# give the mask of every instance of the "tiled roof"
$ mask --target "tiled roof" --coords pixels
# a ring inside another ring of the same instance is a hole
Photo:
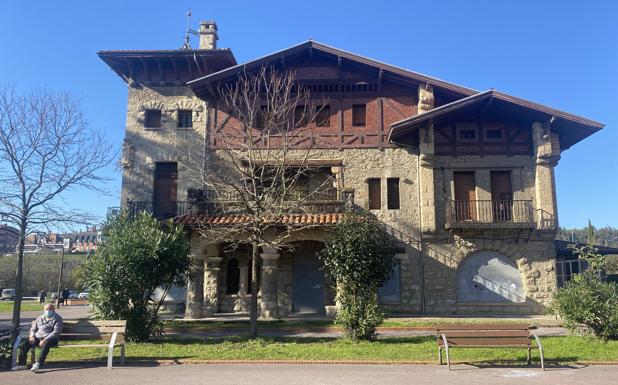
[[[267,216],[262,220],[285,225],[327,225],[336,224],[342,221],[344,214],[340,213],[322,213],[318,214],[291,214],[278,217],[271,216]],[[243,215],[231,215],[209,216],[204,213],[188,213],[174,218],[174,223],[190,226],[194,226],[207,224],[212,225],[230,225],[245,224],[250,222],[251,217]]]

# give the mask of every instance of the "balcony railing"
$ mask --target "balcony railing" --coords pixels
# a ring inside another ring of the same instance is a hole
[[[144,211],[151,213],[155,217],[159,219],[166,219],[189,213],[207,213],[211,215],[216,215],[226,212],[231,212],[235,211],[235,206],[239,206],[239,197],[235,194],[226,194],[217,198],[212,194],[207,194],[208,200],[180,201],[161,202],[141,201],[127,201],[126,208],[130,217],[135,217],[139,212]],[[345,208],[346,203],[353,204],[353,194],[346,192],[342,192],[335,189],[324,189],[326,190],[315,191],[311,193],[299,191],[289,195],[289,202],[300,201],[304,211],[310,213],[329,213],[342,212]]]
[[[482,227],[534,227],[534,218],[533,205],[531,200],[471,200],[467,201],[453,200],[449,200],[447,207],[447,228]]]

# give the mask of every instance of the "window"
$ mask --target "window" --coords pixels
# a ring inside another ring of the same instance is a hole
[[[294,126],[297,127],[306,127],[307,125],[307,115],[305,110],[305,106],[301,105],[295,107],[294,114]]]
[[[356,127],[361,126],[365,126],[366,124],[366,105],[364,104],[354,104],[352,107],[352,125]]]
[[[150,128],[160,128],[161,126],[161,110],[157,109],[150,109],[145,111],[145,115],[144,126]]]
[[[368,186],[368,205],[370,210],[377,210],[381,209],[381,189],[380,182],[381,182],[379,178],[371,178],[367,180]]]
[[[256,115],[256,119],[255,126],[257,129],[261,129],[265,128],[266,124],[266,119],[267,107],[265,106],[260,106],[260,107]]]
[[[191,128],[192,126],[192,110],[178,110],[178,116],[177,127],[180,128]]]
[[[318,106],[317,105],[315,114],[316,114],[315,122],[317,127],[329,127],[330,125],[330,106],[328,105],[321,105],[323,106]]]
[[[485,135],[487,140],[498,141],[502,140],[503,136],[503,131],[499,129],[489,129],[486,131],[486,135]]]
[[[582,273],[587,270],[588,266],[588,262],[584,260],[574,259],[568,260],[557,260],[555,264],[556,264],[556,269],[557,287],[559,288],[563,287],[568,281],[572,279],[573,275],[576,274]]]
[[[476,138],[476,134],[475,130],[465,129],[467,130],[463,130],[459,131],[459,138],[463,140],[475,140]]]
[[[387,209],[399,209],[400,207],[399,179],[400,178],[387,178]]]
[[[383,286],[378,289],[378,294],[379,298],[382,303],[400,303],[400,260],[396,260],[392,271],[389,279]]]

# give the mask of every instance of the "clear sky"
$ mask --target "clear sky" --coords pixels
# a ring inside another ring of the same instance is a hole
[[[175,49],[181,46],[186,20],[185,13],[189,8],[193,11],[192,26],[197,29],[199,19],[215,19],[219,27],[219,47],[231,49],[240,63],[313,38],[323,43],[479,90],[492,88],[605,123],[605,129],[564,152],[556,170],[559,216],[562,227],[583,227],[589,217],[596,226],[618,225],[618,1],[595,1],[492,1],[386,1],[235,1],[154,1],[85,1],[67,0],[57,1],[3,0],[0,12],[0,83],[17,83],[19,90],[26,91],[45,85],[53,90],[69,90],[80,99],[93,124],[107,131],[109,138],[119,147],[124,134],[127,87],[96,55],[97,50],[120,49]],[[74,191],[67,197],[71,204],[104,215],[108,206],[119,206],[120,178],[118,168],[111,167],[104,172],[112,177],[110,197],[99,197],[87,191]]]

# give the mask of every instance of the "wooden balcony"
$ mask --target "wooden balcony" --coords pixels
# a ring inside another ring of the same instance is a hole
[[[197,213],[211,215],[232,214],[240,211],[241,209],[238,197],[232,194],[217,197],[210,192],[198,194],[196,199],[189,201],[154,202],[150,201],[127,201],[126,206],[130,217],[135,217],[139,212],[144,211],[151,213],[156,218],[163,220],[190,213]],[[294,202],[299,201],[304,213],[318,214],[337,213],[345,211],[346,206],[353,204],[353,194],[335,189],[327,189],[308,193],[301,191],[290,195],[289,200],[292,204],[289,206],[298,207]]]
[[[447,203],[447,213],[446,228],[535,228],[533,204],[531,200],[473,200],[467,201],[449,200]]]

